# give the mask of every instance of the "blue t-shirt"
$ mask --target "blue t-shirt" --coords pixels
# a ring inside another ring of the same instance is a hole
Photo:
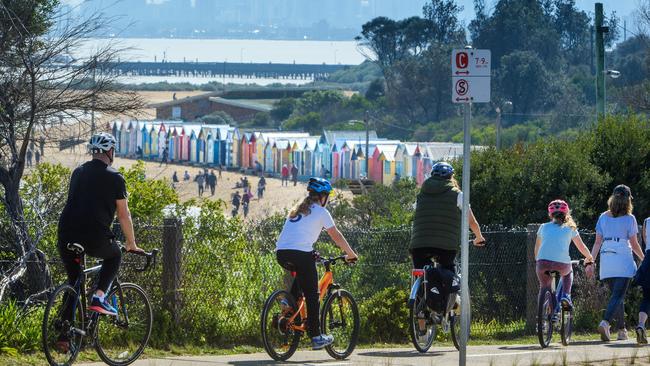
[[[571,263],[571,259],[569,253],[569,249],[572,239],[578,235],[578,232],[574,229],[567,225],[560,225],[553,222],[547,222],[549,223],[542,224],[538,230],[537,235],[541,240],[541,244],[538,251],[536,260],[545,260],[563,263]]]
[[[603,243],[600,250],[601,259],[600,270],[600,279],[619,277],[623,277],[628,278],[633,277],[636,271],[636,267],[629,239],[638,233],[638,228],[636,218],[630,214],[617,217],[613,217],[604,212],[600,216],[596,226],[596,232],[603,237]]]

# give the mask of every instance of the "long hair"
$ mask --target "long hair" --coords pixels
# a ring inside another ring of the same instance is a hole
[[[455,175],[452,175],[449,179],[452,183],[455,188],[460,190],[461,188],[456,178],[455,179]]]
[[[607,202],[608,204],[608,209],[614,218],[615,217],[623,216],[632,213],[633,207],[631,197],[622,195],[611,195]]]
[[[320,194],[310,193],[301,203],[292,209],[289,215],[290,218],[293,219],[299,215],[306,216],[310,214],[311,210],[310,208],[312,204],[320,202],[321,196]]]
[[[557,212],[551,215],[553,222],[559,225],[563,226],[565,225],[573,229],[573,230],[577,230],[577,225],[571,215],[570,211],[567,213]]]

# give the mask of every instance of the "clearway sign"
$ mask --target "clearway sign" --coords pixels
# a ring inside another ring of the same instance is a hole
[[[452,71],[452,103],[486,103],[490,102],[491,72],[491,54],[490,50],[461,49],[453,50],[451,59]]]

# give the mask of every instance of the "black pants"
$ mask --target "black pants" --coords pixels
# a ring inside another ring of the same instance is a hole
[[[67,243],[77,243],[83,246],[86,254],[92,257],[103,259],[102,267],[99,274],[99,278],[96,289],[107,292],[109,287],[117,275],[120,267],[122,255],[120,248],[114,240],[108,239],[102,239],[94,241],[84,240],[73,240],[60,235],[58,243],[58,249],[64,265],[67,275],[69,285],[74,286],[80,274],[81,268],[78,255],[67,249]]]
[[[216,187],[216,184],[210,184],[211,195],[214,196]]]
[[[431,259],[435,258],[436,262],[443,268],[456,273],[455,260],[457,252],[456,250],[448,250],[436,248],[415,248],[410,250],[413,263],[413,268],[418,269],[423,269],[425,265],[431,264]]]
[[[293,297],[297,300],[302,292],[305,298],[307,308],[308,320],[308,333],[310,337],[315,337],[321,335],[320,324],[318,275],[315,261],[311,252],[307,252],[295,250],[277,250],[276,255],[279,264],[284,268],[297,273],[290,291]]]

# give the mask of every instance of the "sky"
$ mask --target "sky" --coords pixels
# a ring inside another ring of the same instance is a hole
[[[603,4],[606,13],[610,13],[614,9],[622,19],[626,19],[630,23],[634,21],[632,14],[637,7],[639,0],[600,0]],[[463,5],[464,9],[461,15],[461,19],[467,24],[474,18],[473,0],[457,0],[458,5]],[[595,0],[576,0],[576,5],[581,9],[593,14],[594,8]],[[63,3],[76,5],[84,1],[82,0],[62,0]],[[492,9],[494,5],[498,0],[487,0],[488,5],[488,9]],[[228,1],[226,0],[213,0],[216,1]]]

